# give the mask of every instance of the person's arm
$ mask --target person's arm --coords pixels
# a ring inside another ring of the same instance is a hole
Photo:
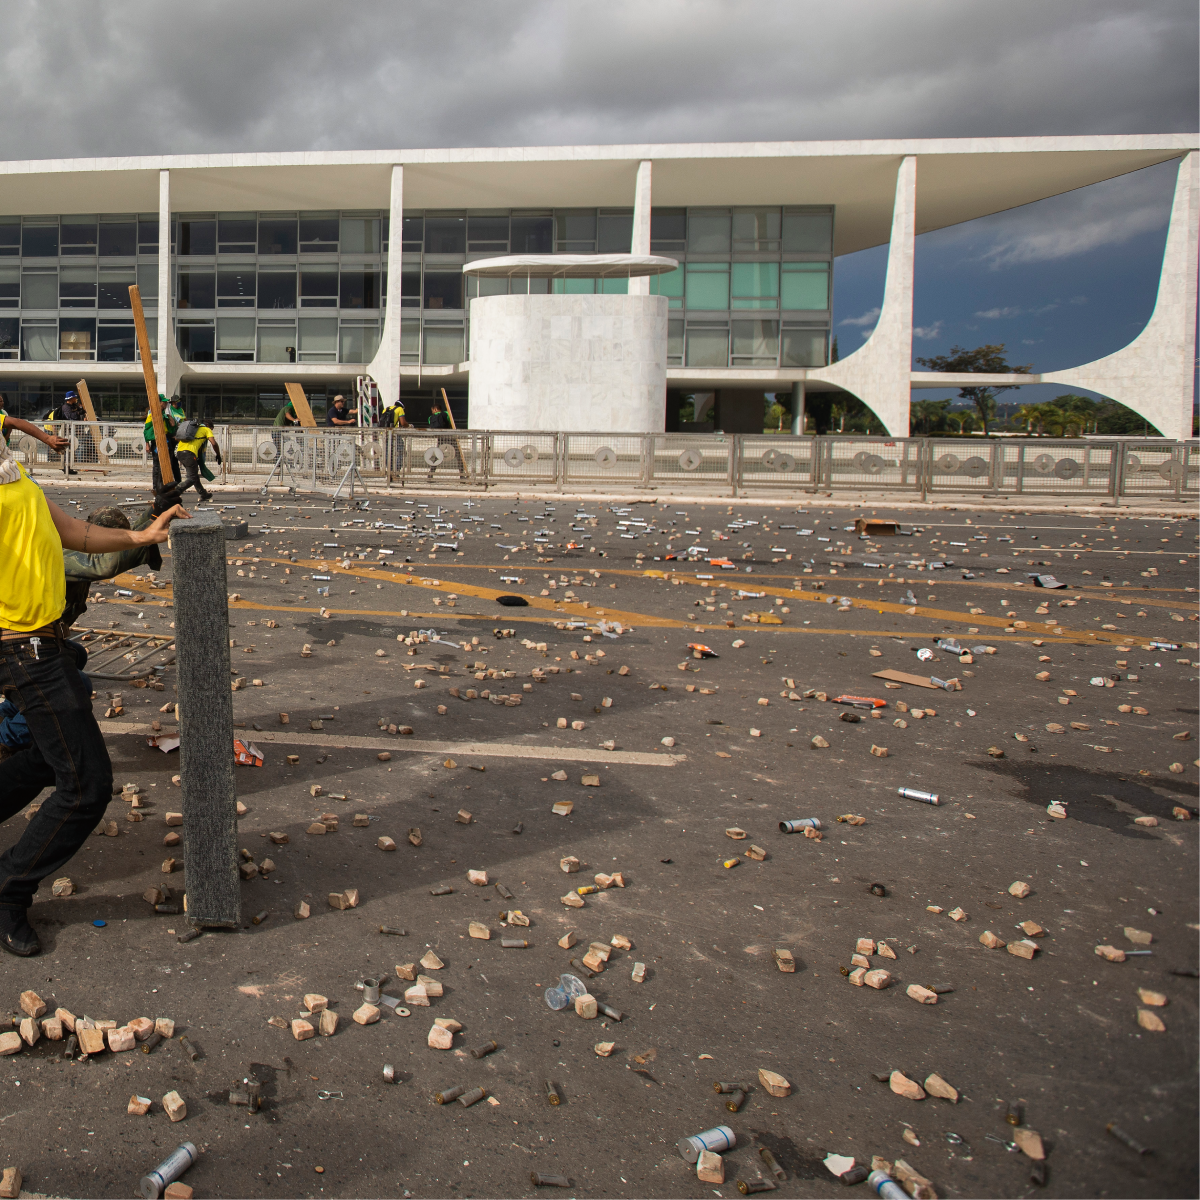
[[[6,416],[3,423],[4,427],[23,432],[41,442],[54,452],[59,453],[69,445],[68,439],[49,433],[22,419]]]
[[[168,537],[168,526],[173,519],[190,519],[190,514],[180,505],[176,505],[153,521],[144,530],[126,530],[93,525],[68,515],[52,501],[47,500],[51,516],[64,548],[89,553],[105,553],[165,542]]]
[[[409,428],[411,427],[405,416],[402,413],[399,417],[399,426],[403,428]]]
[[[207,439],[207,445],[211,446],[217,462],[220,466],[222,463],[222,456],[218,440],[215,435]]]
[[[354,424],[355,422],[349,419],[340,419],[335,416],[330,419],[332,419],[333,424],[340,426],[345,426]]]

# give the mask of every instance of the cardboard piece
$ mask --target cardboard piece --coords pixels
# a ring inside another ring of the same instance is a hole
[[[891,669],[873,673],[873,677],[937,690],[944,690],[938,685],[933,683],[929,677],[922,677]]]

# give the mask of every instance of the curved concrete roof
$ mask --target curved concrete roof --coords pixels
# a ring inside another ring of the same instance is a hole
[[[463,274],[483,277],[584,278],[629,278],[659,275],[675,270],[679,264],[672,258],[647,255],[621,254],[596,254],[590,255],[568,254],[517,254],[473,261],[463,266]]]
[[[1002,211],[1161,163],[1200,147],[1200,134],[721,143],[220,154],[0,162],[0,214],[37,214],[157,211],[159,169],[171,170],[171,207],[176,212],[213,211],[388,208],[392,164],[404,164],[404,205],[411,210],[632,206],[638,162],[653,160],[653,206],[781,204],[837,206],[835,254],[845,254],[889,241],[897,165],[904,156],[917,155],[916,233],[925,232]]]

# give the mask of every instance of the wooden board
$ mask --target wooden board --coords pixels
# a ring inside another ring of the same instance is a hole
[[[77,382],[77,389],[81,398],[90,427],[92,432],[100,465],[107,465],[108,457],[103,452],[100,445],[102,438],[92,400],[85,380],[81,379]]]
[[[285,383],[285,388],[302,427],[315,428],[316,422],[305,394],[301,386],[297,383]]]
[[[872,674],[876,678],[923,687],[935,690],[944,690],[938,685],[933,683],[929,677],[922,677],[895,670],[889,669]]]
[[[138,285],[130,285],[129,289],[141,359],[148,404],[155,436],[156,451],[158,456],[163,487],[167,487],[176,482],[160,403],[154,366]]]
[[[451,428],[456,430],[457,428],[448,399],[447,393],[445,388],[440,388],[441,394],[445,408],[446,413],[450,421]]]

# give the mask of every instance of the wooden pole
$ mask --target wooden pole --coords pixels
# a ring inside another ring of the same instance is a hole
[[[80,379],[77,384],[77,389],[80,395],[93,435],[99,463],[107,466],[107,457],[100,448],[102,439],[92,400],[85,380]]]
[[[176,481],[172,465],[165,424],[160,405],[153,361],[139,289],[136,285],[130,285],[129,289],[141,359],[144,379],[163,485],[164,489]]]
[[[302,427],[315,428],[316,422],[305,394],[300,384],[296,383],[285,383],[285,390],[296,412]]]
[[[445,387],[440,389],[446,413],[450,421],[452,430],[457,430],[457,428],[449,403]]]

